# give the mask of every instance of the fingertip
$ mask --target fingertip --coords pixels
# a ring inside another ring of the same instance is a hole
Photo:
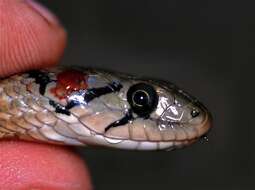
[[[66,33],[63,27],[56,21],[56,17],[45,9],[45,10],[36,3],[32,1],[4,0],[0,0],[0,28],[1,26],[0,35],[0,75],[1,77],[15,73],[25,71],[25,70],[51,66],[58,63],[64,51],[66,44]]]
[[[75,154],[70,149],[60,146],[50,145],[19,141],[0,141],[0,155],[1,153],[0,162],[0,189],[14,189],[18,190],[27,189],[45,189],[49,190],[53,189],[64,190],[91,190],[92,188],[90,176],[86,164]]]
[[[39,12],[37,13],[39,14],[47,20],[47,22],[57,25],[60,25],[60,23],[57,17],[47,8],[42,5],[42,4],[35,0],[25,0],[27,4],[31,6],[34,10],[35,11]]]

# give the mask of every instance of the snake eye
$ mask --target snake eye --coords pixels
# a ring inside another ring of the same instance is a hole
[[[141,117],[148,117],[151,112],[155,109],[158,103],[158,97],[157,93],[153,87],[152,86],[145,83],[139,83],[130,87],[127,93],[127,99],[134,113]]]
[[[200,113],[198,110],[194,109],[191,111],[191,115],[193,119],[194,118],[197,117]]]

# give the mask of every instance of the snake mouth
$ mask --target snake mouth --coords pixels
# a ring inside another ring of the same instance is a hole
[[[206,108],[202,107],[200,109],[200,116],[183,120],[181,119],[176,120],[171,118],[166,120],[161,117],[157,119],[151,118],[147,119],[139,118],[125,125],[116,127],[111,129],[105,133],[103,133],[105,126],[101,126],[101,128],[94,128],[101,134],[108,137],[119,139],[128,139],[140,141],[182,141],[194,139],[198,138],[206,133],[211,128],[212,124],[212,115],[208,112]],[[112,113],[106,113],[109,115],[105,115],[104,121],[106,121],[106,118],[111,118]],[[91,126],[90,128],[92,131],[93,129]],[[114,121],[116,118],[111,120]]]
[[[165,141],[158,143],[160,144],[159,149],[171,150],[179,148],[183,148],[184,147],[192,144],[196,142],[201,138],[207,134],[211,128],[212,126],[212,118],[210,113],[209,113],[205,115],[207,116],[206,117],[203,123],[201,123],[201,125],[196,126],[192,129],[197,131],[196,135],[190,137],[185,139],[185,138],[178,140],[178,139],[171,141]]]
[[[89,144],[104,146],[115,148],[135,150],[170,150],[187,146],[197,141],[208,132],[212,125],[212,118],[209,112],[205,112],[205,116],[203,122],[198,125],[188,125],[190,126],[180,125],[176,126],[169,131],[161,131],[157,128],[146,125],[146,127],[143,125],[139,125],[139,122],[114,128],[110,130],[106,133],[95,133],[93,140]]]

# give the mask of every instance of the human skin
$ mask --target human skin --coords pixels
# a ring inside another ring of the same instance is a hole
[[[29,0],[0,0],[0,77],[2,77],[32,69],[51,66],[59,62],[64,50],[66,43],[66,33],[56,17],[50,12],[36,2]],[[88,190],[92,189],[89,173],[83,160],[78,157],[71,149],[63,146],[52,145],[28,142],[24,142],[16,140],[0,140],[0,190],[23,190],[27,189],[54,190]]]

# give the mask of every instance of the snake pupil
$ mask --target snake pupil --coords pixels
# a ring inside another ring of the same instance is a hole
[[[158,103],[158,97],[157,93],[153,87],[152,86],[145,83],[139,83],[130,87],[127,93],[127,99],[134,113],[135,113],[140,117],[144,117],[144,118],[148,117],[151,112],[155,109]]]
[[[196,117],[201,113],[199,111],[194,109],[194,110],[191,111],[191,115],[194,119]]]
[[[145,106],[149,104],[149,96],[145,91],[141,91],[139,90],[135,92],[134,91],[133,98],[133,102],[138,106]]]

